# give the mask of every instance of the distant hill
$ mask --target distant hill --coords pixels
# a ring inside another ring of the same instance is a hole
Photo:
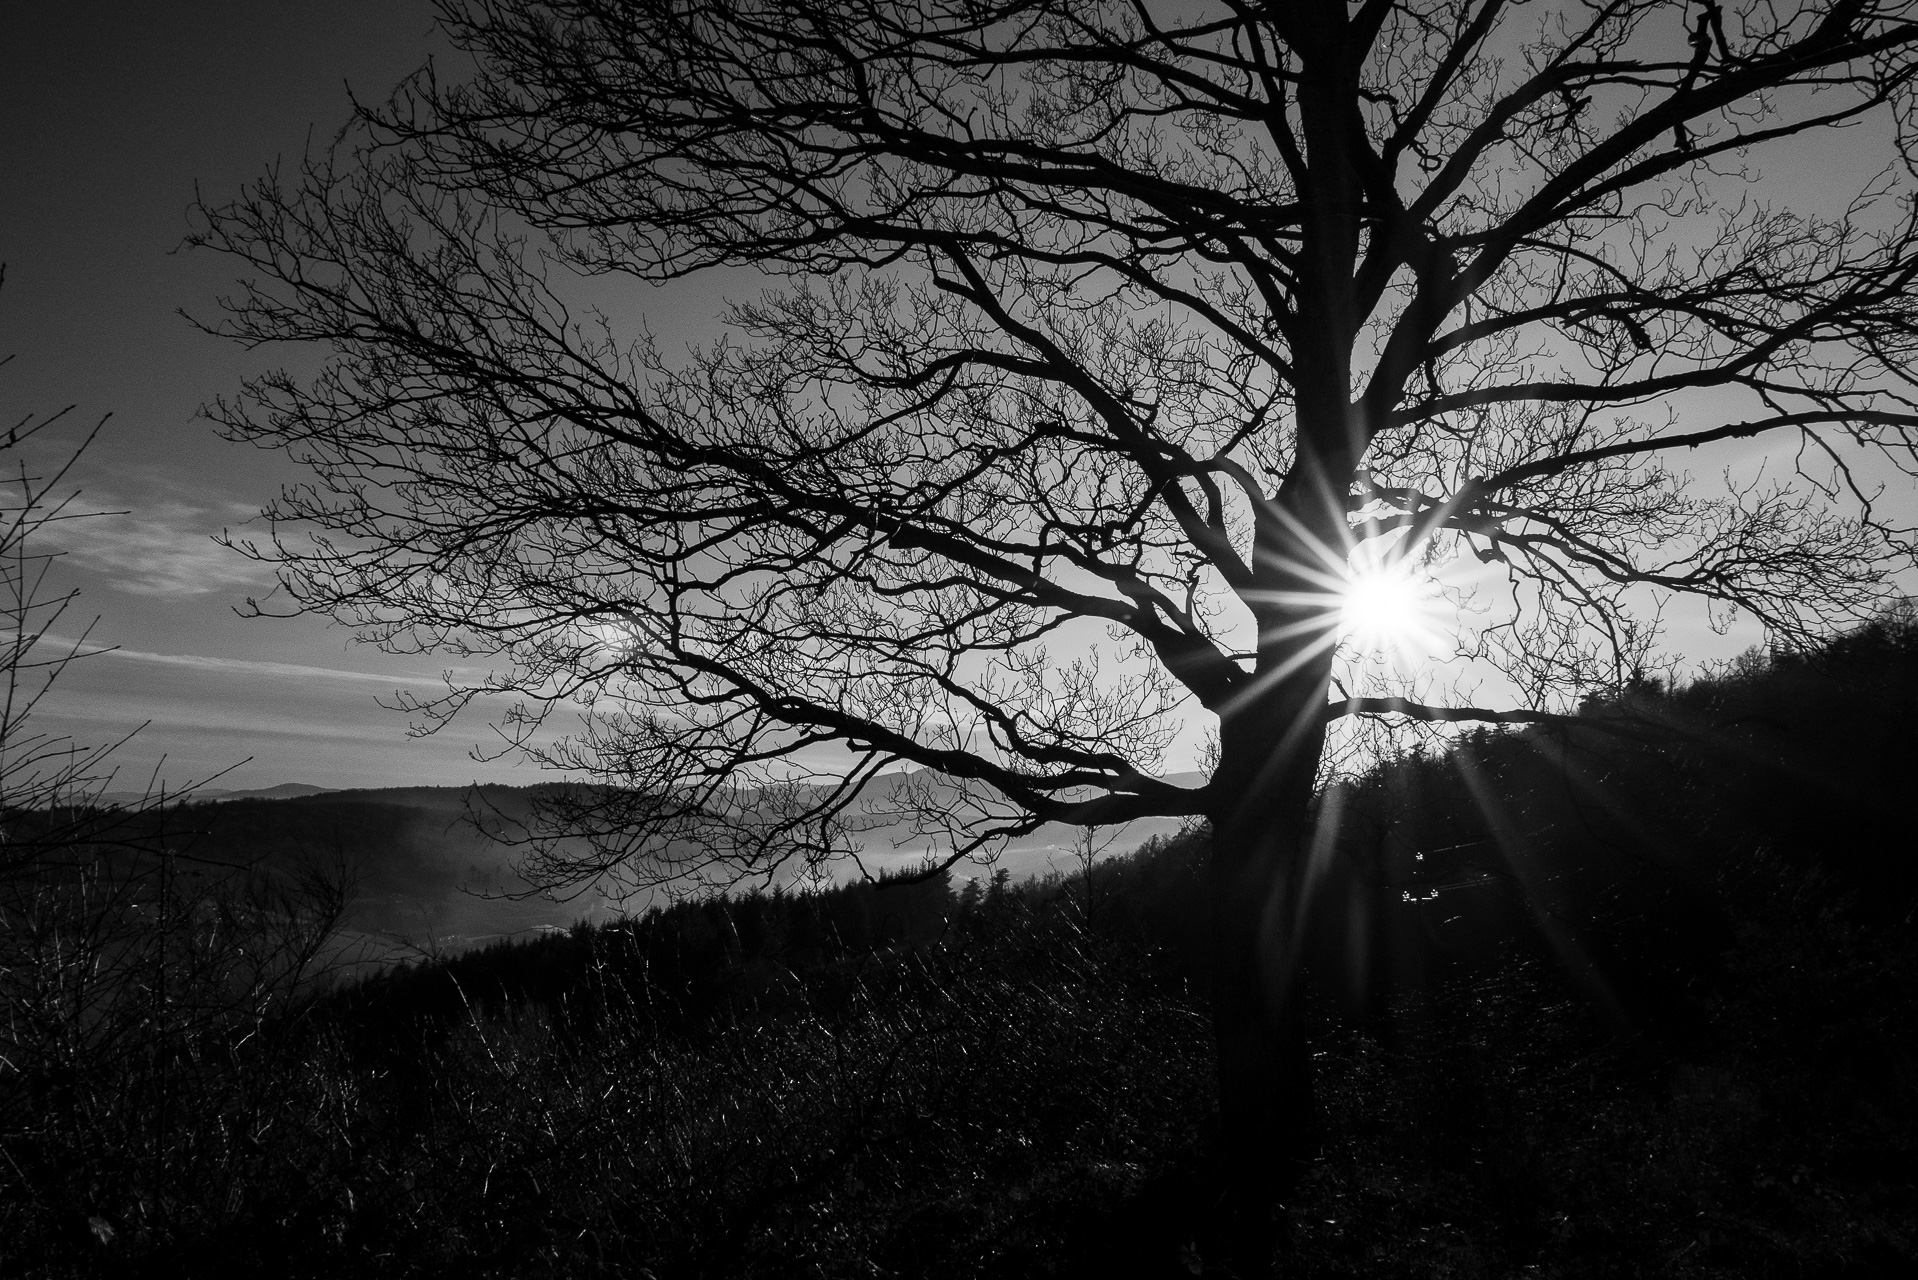
[[[377,960],[436,954],[607,918],[652,905],[651,895],[622,899],[614,886],[590,886],[557,898],[537,892],[514,869],[519,850],[487,836],[474,822],[475,815],[509,827],[530,817],[539,791],[559,785],[337,789],[290,783],[256,791],[200,791],[151,821],[165,824],[170,843],[208,861],[288,869],[303,863],[340,864],[350,871],[358,887],[345,926],[347,949]],[[951,849],[943,837],[928,839],[882,813],[858,833],[862,862],[873,875],[901,870]],[[999,862],[1016,880],[1074,868],[1074,830],[1054,823],[1008,845]],[[1107,857],[1179,830],[1178,819],[1148,819],[1102,833]],[[881,810],[906,775],[875,779],[871,796]],[[954,869],[956,883],[985,871],[962,864]],[[1170,778],[1179,785],[1199,785],[1199,774]]]
[[[269,788],[245,790],[236,790],[216,788],[196,788],[177,798],[189,803],[213,803],[245,799],[289,799],[329,793],[336,789],[301,783],[285,783]],[[99,798],[108,804],[123,805],[139,805],[153,798],[151,793],[126,790],[104,792]]]
[[[271,788],[225,792],[208,798],[226,801],[248,799],[289,799],[331,793],[337,789],[298,783],[285,783]]]

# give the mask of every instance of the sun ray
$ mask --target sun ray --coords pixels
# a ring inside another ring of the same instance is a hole
[[[1544,871],[1537,864],[1532,837],[1523,833],[1492,780],[1483,775],[1478,759],[1468,750],[1454,753],[1459,778],[1471,800],[1486,822],[1491,846],[1501,858],[1534,923],[1570,974],[1619,1022],[1626,1022],[1623,1007],[1599,965],[1574,931],[1551,910]]]
[[[1310,645],[1293,654],[1283,663],[1271,670],[1255,675],[1229,697],[1219,709],[1221,716],[1233,714],[1336,643],[1336,634],[1330,626],[1320,628],[1325,633]]]

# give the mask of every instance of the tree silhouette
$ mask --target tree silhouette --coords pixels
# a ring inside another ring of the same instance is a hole
[[[1910,375],[1918,223],[1909,200],[1914,23],[1906,6],[1865,0],[1759,6],[1303,0],[1194,6],[945,0],[886,3],[447,0],[441,18],[471,73],[420,72],[333,150],[203,213],[196,240],[238,256],[249,279],[215,328],[247,342],[318,341],[333,354],[317,377],[266,376],[214,415],[235,438],[287,450],[318,474],[273,511],[319,536],[265,545],[297,607],[345,619],[378,644],[501,655],[503,671],[415,710],[446,717],[483,691],[518,695],[501,728],[525,752],[617,785],[574,796],[571,818],[600,836],[533,859],[548,877],[762,872],[843,851],[860,824],[908,817],[964,854],[1053,820],[1093,827],[1156,814],[1210,819],[1222,1169],[1253,1203],[1312,1150],[1311,1066],[1286,992],[1326,726],[1347,717],[1537,721],[1634,677],[1651,656],[1660,601],[1682,594],[1752,614],[1787,643],[1866,609],[1912,548],[1874,489],[1874,468],[1915,466]],[[1456,653],[1509,675],[1521,706],[1452,707],[1341,648],[1342,591],[1367,558],[1394,570],[1471,565],[1502,611],[1461,617]],[[1821,214],[1764,202],[1750,166],[1807,134],[1881,153],[1887,168]],[[682,352],[638,324],[652,285],[710,273],[743,289],[723,340]],[[1774,478],[1709,492],[1663,459],[1719,441],[1776,440]],[[1186,715],[1217,717],[1216,767],[1197,789],[1156,776]],[[576,702],[586,727],[558,744],[535,730]]]

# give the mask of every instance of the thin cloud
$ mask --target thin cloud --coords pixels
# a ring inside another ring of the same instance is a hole
[[[335,680],[375,684],[388,687],[413,686],[445,690],[447,684],[440,679],[319,667],[301,664],[197,655],[164,653],[123,648],[97,647],[79,649],[75,657],[84,658],[114,657],[124,660],[232,674],[247,674],[278,678]],[[51,651],[67,651],[79,643],[69,638],[47,635],[39,641]]]
[[[242,707],[212,708],[182,707],[171,702],[154,708],[120,698],[93,694],[65,695],[52,709],[50,715],[59,721],[101,723],[124,726],[130,718],[137,720],[145,713],[146,726],[131,742],[136,750],[167,736],[185,733],[217,733],[233,739],[262,736],[308,742],[350,742],[378,746],[397,745],[406,739],[396,728],[371,722],[361,725],[288,718],[284,711],[258,712]]]
[[[257,514],[252,508],[233,502],[210,504],[171,497],[119,503],[96,492],[88,492],[88,505],[97,510],[127,510],[129,514],[110,514],[60,521],[45,534],[73,563],[106,577],[117,590],[136,595],[167,596],[194,595],[236,588],[257,587],[270,580],[271,571],[214,541],[214,535],[224,528]]]

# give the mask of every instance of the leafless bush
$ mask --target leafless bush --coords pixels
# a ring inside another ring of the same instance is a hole
[[[577,999],[603,1001],[601,1008],[472,1005],[431,1062],[427,1103],[408,1093],[420,1130],[368,1140],[394,1154],[393,1176],[365,1194],[391,1196],[388,1219],[407,1223],[426,1271],[490,1256],[519,1274],[646,1266],[663,1275],[853,1274],[872,1264],[900,1274],[974,1274],[1026,1243],[1037,1258],[1059,1253],[1064,1204],[1132,1195],[1206,1105],[1208,1065],[1203,1016],[1113,962],[1065,911],[1049,919],[1008,921],[995,935],[833,966],[799,980],[800,998],[769,1017],[730,1016],[701,1028],[659,1016],[641,977],[612,977]],[[402,1108],[379,1101],[391,1078],[368,1089],[365,1115],[392,1120]]]
[[[71,468],[92,435],[50,470],[36,470],[25,447],[63,415],[24,419],[0,438],[9,476],[0,497],[0,771],[0,1241],[0,1261],[60,1269],[110,1257],[129,1240],[167,1241],[210,1213],[238,1213],[258,1164],[262,1136],[312,1097],[293,1046],[302,1033],[296,1014],[348,898],[346,876],[321,862],[275,871],[195,860],[177,800],[153,786],[133,805],[107,802],[117,741],[95,747],[43,729],[34,714],[71,663],[88,656],[90,628],[58,638],[78,593],[54,589],[50,575],[58,555],[40,545],[51,525],[80,516],[64,489]]]

